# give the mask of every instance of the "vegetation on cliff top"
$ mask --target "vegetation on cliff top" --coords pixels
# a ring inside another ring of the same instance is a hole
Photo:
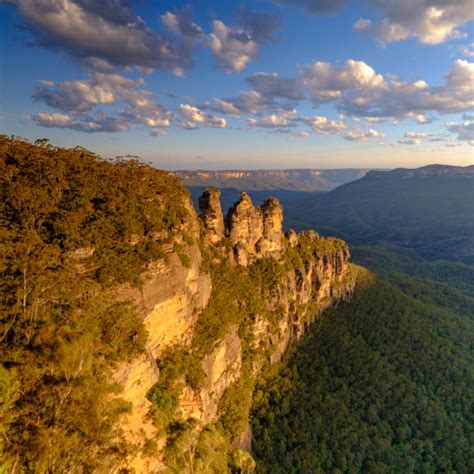
[[[109,471],[111,466],[122,460],[127,448],[119,439],[115,421],[128,407],[114,394],[118,388],[109,380],[113,363],[132,359],[143,350],[145,338],[142,322],[131,304],[118,301],[113,288],[122,283],[140,284],[140,275],[150,260],[163,256],[163,247],[185,222],[187,211],[183,203],[187,193],[175,178],[132,159],[104,160],[81,148],[69,149],[55,148],[42,139],[36,145],[17,139],[0,137],[0,188],[3,199],[0,205],[1,232],[0,373],[0,469],[20,469],[30,472]]]

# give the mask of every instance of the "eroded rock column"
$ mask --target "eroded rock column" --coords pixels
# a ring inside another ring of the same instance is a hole
[[[221,241],[225,234],[224,221],[220,200],[220,191],[216,189],[206,189],[199,199],[199,205],[201,216],[205,226],[208,240],[210,243],[215,244]]]

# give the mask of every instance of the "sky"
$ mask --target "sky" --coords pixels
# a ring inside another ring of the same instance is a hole
[[[471,0],[256,0],[249,2],[226,0],[210,1],[104,0],[0,0],[0,132],[33,140],[45,137],[57,146],[82,146],[106,157],[134,155],[163,169],[367,168],[415,167],[433,163],[464,165],[474,164],[474,6]]]

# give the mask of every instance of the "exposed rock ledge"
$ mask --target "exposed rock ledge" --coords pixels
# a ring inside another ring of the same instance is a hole
[[[223,219],[218,190],[206,190],[199,202],[205,238],[200,237],[198,216],[189,203],[189,222],[184,231],[195,243],[183,245],[190,264],[185,266],[177,254],[171,252],[166,260],[155,262],[144,276],[144,284],[140,291],[130,287],[120,288],[119,297],[133,299],[141,310],[148,333],[147,354],[131,363],[122,365],[115,373],[115,380],[125,388],[122,395],[132,406],[131,412],[123,419],[123,430],[126,438],[134,447],[122,467],[142,473],[163,472],[166,468],[163,451],[167,437],[159,434],[150,415],[151,404],[145,396],[160,378],[156,362],[171,347],[188,347],[191,351],[194,331],[201,312],[208,304],[212,289],[212,279],[202,265],[204,255],[218,254],[221,262],[228,256],[229,244],[233,261],[244,268],[259,260],[268,258],[288,262],[265,304],[268,310],[278,314],[278,321],[271,321],[258,314],[251,314],[251,343],[246,343],[245,351],[251,362],[246,377],[255,377],[265,364],[279,362],[292,340],[300,338],[315,318],[326,308],[339,299],[350,297],[355,282],[349,277],[347,261],[349,257],[347,247],[339,241],[327,250],[321,251],[326,241],[313,232],[298,234],[291,230],[285,237],[282,230],[283,212],[278,200],[270,198],[260,207],[254,206],[248,195],[244,193]],[[185,385],[181,392],[175,415],[177,420],[193,419],[197,423],[193,429],[196,436],[207,426],[219,419],[219,404],[225,392],[243,376],[244,342],[239,334],[239,327],[234,325],[229,328],[224,336],[218,339],[200,361],[205,380],[198,389]],[[231,449],[250,448],[251,431],[248,422],[244,431],[231,441]],[[151,439],[157,444],[154,452],[144,449]],[[291,264],[290,251],[303,256]]]

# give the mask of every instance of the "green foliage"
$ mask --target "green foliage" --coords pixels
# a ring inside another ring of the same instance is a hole
[[[260,274],[258,278],[254,275],[258,273],[257,266],[260,262],[248,268],[232,266],[227,260],[217,266],[212,267],[211,274],[213,285],[213,291],[208,305],[200,315],[195,329],[192,346],[202,356],[210,350],[215,342],[227,334],[232,325],[241,325],[245,319],[257,315],[267,315],[268,309],[264,298],[265,294],[269,294],[271,287],[266,284],[265,277]],[[265,274],[273,279],[272,273]]]
[[[185,207],[186,194],[176,178],[133,160],[106,161],[82,148],[64,149],[53,147],[43,139],[35,145],[1,136],[0,141],[0,188],[3,199],[0,205],[0,289],[2,296],[0,303],[0,410],[9,412],[1,420],[1,458],[6,464],[28,472],[108,472],[123,459],[129,447],[121,440],[117,421],[130,407],[118,397],[118,387],[110,380],[115,364],[131,360],[143,351],[146,337],[141,319],[132,304],[117,300],[116,287],[122,283],[140,285],[140,275],[151,260],[164,257],[163,245],[175,234],[184,230],[188,213]]]
[[[175,419],[175,412],[177,408],[179,396],[185,385],[187,385],[194,389],[200,388],[204,382],[205,376],[201,363],[195,352],[183,347],[171,347],[157,362],[160,373],[159,381],[151,388],[147,394],[147,398],[153,405],[152,411],[155,424],[159,430],[164,433],[168,430]]]
[[[472,307],[469,300],[455,308],[438,305],[437,289],[428,284],[398,275],[398,285],[410,288],[406,293],[379,279],[359,287],[353,300],[327,312],[321,322],[281,367],[271,369],[260,383],[254,395],[253,426],[254,438],[253,447],[260,472],[284,473],[291,472],[407,472],[471,472],[474,466],[472,445],[474,414],[472,347],[474,324],[465,309]],[[417,300],[412,297],[413,285],[425,295]]]
[[[255,461],[250,454],[250,453],[244,450],[238,449],[232,453],[231,460],[231,465],[232,471],[240,473],[245,474],[253,473],[255,469],[256,465]]]
[[[398,273],[402,273],[406,275],[427,281],[441,284],[448,287],[452,290],[458,290],[469,296],[474,294],[474,266],[459,262],[441,260],[429,261],[417,254],[416,251],[392,244],[384,243],[369,245],[362,245],[352,246],[351,249],[353,259],[365,267],[386,277]]]
[[[200,434],[195,448],[194,465],[194,472],[201,474],[221,474],[229,472],[228,461],[228,454],[230,447],[229,439],[225,435],[222,430],[218,425],[208,425]]]
[[[239,380],[227,388],[223,396],[219,402],[218,411],[220,415],[220,419],[224,432],[229,435],[230,439],[236,439],[246,429],[248,422],[248,416],[251,406],[252,393],[254,388],[254,378],[244,373]]]

